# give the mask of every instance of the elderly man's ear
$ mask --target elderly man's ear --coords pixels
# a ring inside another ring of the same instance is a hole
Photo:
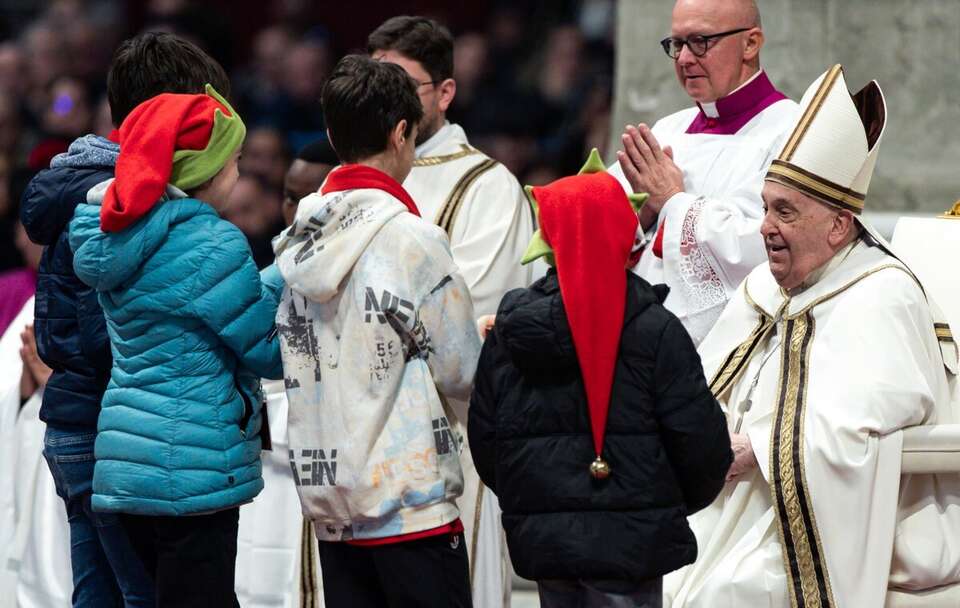
[[[859,230],[854,216],[850,211],[843,210],[838,212],[834,217],[828,237],[828,241],[830,245],[834,250],[838,250],[853,240]]]
[[[744,40],[744,61],[749,62],[756,60],[764,43],[765,39],[764,33],[761,29],[757,28],[747,34]]]

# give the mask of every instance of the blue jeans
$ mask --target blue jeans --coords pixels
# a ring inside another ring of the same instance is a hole
[[[72,599],[74,607],[108,608],[113,606],[140,607],[153,607],[155,603],[153,583],[135,552],[126,532],[115,515],[93,512],[91,504],[96,431],[59,429],[47,426],[44,442],[44,455],[54,480],[57,493],[65,502],[70,531],[71,557],[74,587]]]

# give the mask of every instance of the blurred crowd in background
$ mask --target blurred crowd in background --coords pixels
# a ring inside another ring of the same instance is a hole
[[[367,33],[394,14],[423,14],[448,25],[455,38],[456,97],[447,117],[463,126],[473,144],[504,164],[525,184],[541,185],[578,169],[591,146],[603,150],[607,137],[613,78],[615,0],[474,0],[468,4],[436,0],[342,2],[289,0],[253,3],[224,0],[52,0],[4,0],[0,13],[0,290],[6,274],[35,272],[41,248],[29,242],[17,222],[20,195],[30,178],[75,138],[89,132],[107,136],[113,128],[105,94],[107,69],[118,42],[143,30],[169,31],[193,40],[224,65],[233,82],[230,98],[249,128],[241,159],[241,179],[234,191],[229,218],[244,231],[261,266],[271,261],[270,239],[284,227],[281,212],[284,173],[300,148],[325,136],[318,96],[330,69],[343,54],[364,50]]]

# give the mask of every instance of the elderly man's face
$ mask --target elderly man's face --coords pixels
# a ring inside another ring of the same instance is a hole
[[[765,182],[762,195],[764,201],[765,215],[761,228],[761,233],[767,253],[771,272],[778,284],[785,289],[792,289],[801,285],[812,272],[827,263],[840,248],[849,241],[852,234],[856,229],[852,215],[848,212],[835,210],[805,195],[774,182]]]
[[[691,98],[698,102],[712,102],[729,94],[738,87],[743,79],[745,45],[744,40],[751,33],[747,31],[710,41],[708,50],[702,57],[698,57],[685,45],[675,63],[675,70],[680,83]],[[749,14],[743,10],[743,1],[732,0],[678,0],[672,13],[671,36],[681,38],[697,35],[707,36],[742,28],[751,28],[754,24],[750,22]]]

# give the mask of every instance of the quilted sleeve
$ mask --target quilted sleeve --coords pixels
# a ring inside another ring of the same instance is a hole
[[[276,292],[269,283],[269,272],[266,284],[262,281],[245,238],[239,229],[224,221],[218,224],[205,251],[199,252],[201,259],[195,279],[192,302],[193,313],[207,325],[238,358],[247,369],[262,377],[277,380],[283,376],[275,322],[277,307]]]

